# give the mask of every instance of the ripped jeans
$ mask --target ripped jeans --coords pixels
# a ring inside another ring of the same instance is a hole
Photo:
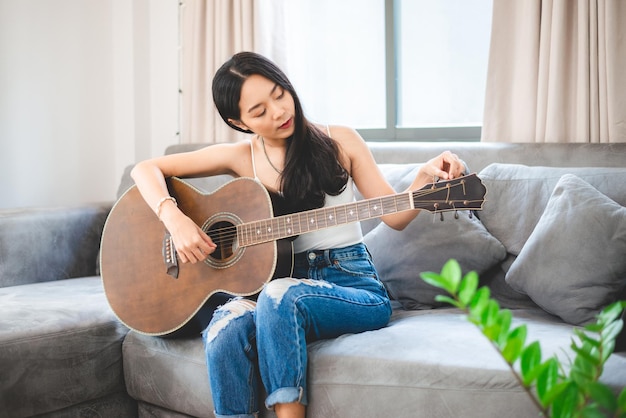
[[[235,298],[218,308],[203,335],[204,339],[210,383],[217,417],[254,417],[258,413],[261,384],[265,386],[268,396],[265,401],[266,408],[271,408],[278,403],[298,402],[307,405],[307,342],[336,337],[346,333],[357,333],[384,327],[390,319],[391,309],[387,292],[380,281],[364,244],[357,244],[345,248],[305,252],[296,255],[294,276],[303,279],[287,278],[273,280],[266,285],[256,302],[241,298]]]

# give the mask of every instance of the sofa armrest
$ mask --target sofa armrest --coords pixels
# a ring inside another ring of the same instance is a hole
[[[113,202],[84,204],[79,206],[51,208],[0,209],[0,287],[4,287],[71,278],[97,275],[99,250],[103,227]]]

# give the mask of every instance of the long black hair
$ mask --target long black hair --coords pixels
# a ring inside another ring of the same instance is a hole
[[[252,133],[233,124],[229,120],[241,121],[241,113],[239,105],[242,86],[245,80],[253,74],[260,75],[277,84],[292,95],[295,105],[294,132],[287,145],[284,169],[280,176],[281,191],[294,210],[304,210],[322,207],[325,201],[325,194],[334,195],[340,194],[346,186],[349,174],[339,162],[339,149],[337,143],[305,118],[300,101],[291,83],[283,72],[271,61],[261,55],[251,52],[241,52],[231,58],[216,72],[212,85],[213,100],[222,118],[230,127],[241,132]]]

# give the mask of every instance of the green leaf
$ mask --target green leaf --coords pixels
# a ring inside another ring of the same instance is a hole
[[[521,372],[523,379],[524,385],[530,386],[537,376],[536,372],[541,360],[541,348],[538,341],[535,341],[523,349],[521,355],[520,360]],[[509,334],[509,338],[516,338],[511,335],[519,328],[517,328]]]
[[[618,409],[615,414],[614,416],[617,418],[626,418],[626,398],[625,400],[626,392],[626,387],[621,393],[619,397],[618,398]]]
[[[432,272],[423,272],[419,275],[425,282],[433,286],[438,288],[445,289],[444,284],[445,280],[440,274]]]
[[[497,343],[499,338],[501,329],[499,325],[496,323],[491,325],[483,326],[482,331],[483,335],[485,335],[488,339],[490,341],[497,344],[499,349],[500,348],[501,348]]]
[[[478,274],[474,271],[470,271],[463,279],[460,284],[458,293],[458,297],[461,303],[465,306],[469,305],[477,290],[479,281]]]
[[[576,386],[569,381],[564,381],[556,384],[546,393],[544,401],[546,405],[551,405],[551,415],[553,418],[560,417],[572,417],[576,404]]]
[[[465,307],[461,303],[454,299],[448,296],[442,295],[436,295],[435,298],[436,301],[444,303],[447,303],[451,305],[461,309],[465,309]]]
[[[614,351],[615,347],[615,342],[616,341],[612,340],[605,343],[604,344],[601,359],[601,364],[603,365]]]
[[[614,340],[619,334],[622,329],[623,325],[623,320],[617,320],[606,325],[606,327],[602,330],[601,334],[601,338],[602,342]]]
[[[475,323],[479,322],[482,316],[483,311],[487,308],[490,298],[490,291],[488,287],[484,286],[479,289],[474,296],[471,301],[469,306],[470,310],[470,317],[473,321]]]
[[[626,388],[624,388],[618,397],[618,406],[621,411],[625,413],[626,413]]]
[[[585,344],[591,346],[586,349],[590,350],[592,348],[599,348],[601,345],[601,339],[595,338],[587,333],[581,331],[575,328],[574,332],[579,339],[581,340],[577,342],[583,345]],[[571,340],[573,345],[577,343],[575,340]],[[595,332],[594,335],[598,335]]]
[[[584,388],[597,403],[604,408],[612,413],[616,411],[618,407],[618,400],[610,389],[605,385],[599,382],[592,382],[585,386]]]
[[[590,353],[591,350],[587,347],[583,346],[583,348],[572,344],[571,348],[578,356],[577,360],[580,362],[584,361],[589,367],[595,367],[600,366],[601,362],[599,358]]]
[[[538,396],[543,405],[547,406],[546,400],[546,396],[550,390],[554,387],[558,380],[558,361],[554,358],[550,358],[543,364],[545,365],[543,369],[538,376],[536,386]]]
[[[512,322],[512,314],[510,310],[506,309],[501,309],[498,315],[497,321],[501,329],[500,334],[498,341],[498,345],[504,345],[508,339],[510,327]]]
[[[574,361],[571,367],[570,372],[570,377],[573,381],[582,386],[594,381],[597,380],[599,372],[599,368],[594,361],[590,361],[588,358],[578,355]]]
[[[500,305],[494,299],[489,299],[487,302],[487,308],[482,312],[481,319],[481,323],[486,327],[490,327],[497,323],[498,319],[498,313],[500,310]]]
[[[460,282],[461,282],[462,274],[461,268],[458,262],[454,259],[449,259],[444,265],[442,269],[441,275],[445,280],[443,284],[445,290],[447,290],[450,294],[455,295],[457,294]]]
[[[585,331],[593,332],[594,333],[599,334],[603,328],[603,324],[601,323],[593,322],[595,323],[590,323],[585,325],[584,328]],[[574,329],[574,330],[575,333],[579,333],[583,331],[576,329]]]
[[[583,418],[607,418],[607,415],[596,405],[588,405],[580,411],[580,416]]]
[[[512,337],[521,338],[524,342],[527,336],[527,328],[526,324],[522,324],[512,330],[509,335]]]
[[[626,309],[626,301],[617,301],[604,308],[597,316],[597,323],[605,323],[615,321],[619,317],[620,317],[623,310]]]
[[[524,343],[524,340],[519,335],[515,336],[515,335],[511,336],[510,333],[507,339],[502,351],[502,355],[507,362],[507,363],[512,364],[521,356]]]

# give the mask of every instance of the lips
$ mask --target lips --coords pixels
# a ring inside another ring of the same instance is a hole
[[[286,121],[286,122],[281,125],[280,125],[279,129],[287,129],[291,127],[293,120],[293,118],[291,118]]]

